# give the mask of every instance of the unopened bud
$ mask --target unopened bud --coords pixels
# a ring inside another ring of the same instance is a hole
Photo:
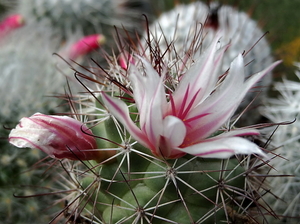
[[[36,113],[30,117],[25,117],[21,119],[19,124],[10,132],[9,139],[10,143],[20,148],[35,148],[39,149],[47,154],[52,158],[61,159],[67,158],[73,160],[94,160],[98,161],[101,160],[101,153],[97,148],[96,140],[93,136],[93,133],[81,122],[67,116],[51,116],[38,113]]]

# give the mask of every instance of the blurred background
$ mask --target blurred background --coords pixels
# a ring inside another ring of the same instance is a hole
[[[289,75],[293,78],[295,68],[293,64],[296,61],[300,61],[300,30],[299,26],[300,16],[298,12],[300,5],[300,1],[296,0],[253,0],[249,1],[237,0],[221,0],[216,2],[233,6],[242,11],[247,12],[251,19],[256,20],[263,31],[269,32],[266,36],[272,48],[274,57],[277,59],[283,60],[283,64],[276,68],[275,78],[278,78],[283,75]],[[191,1],[187,0],[182,0],[178,1],[168,0],[153,0],[153,7],[155,12],[158,13],[171,8],[176,4],[181,3],[187,3]],[[212,2],[214,1],[207,0],[202,2]]]

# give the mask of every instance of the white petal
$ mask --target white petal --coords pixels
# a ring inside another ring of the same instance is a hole
[[[45,141],[49,140],[47,139],[49,138],[43,138],[43,136],[47,136],[48,134],[47,130],[30,128],[20,128],[16,127],[18,128],[12,130],[9,135],[9,142],[17,147],[22,148],[36,148],[37,145],[44,144]],[[47,132],[46,133],[46,134],[43,133]],[[42,138],[40,137],[41,135],[42,137]],[[41,141],[42,141],[44,142],[40,142]]]
[[[243,90],[244,74],[244,63],[242,55],[239,55],[232,63],[228,74],[222,83],[211,96],[207,98],[205,102],[204,102],[196,108],[195,108],[191,114],[192,117],[196,114],[207,113],[214,113],[222,111],[226,111],[234,105],[235,105],[239,98],[240,98],[240,94]]]
[[[244,91],[242,95],[243,95],[244,98],[244,96],[255,83],[256,83],[272,70],[279,64],[282,62],[280,61],[276,61],[267,68],[262,71],[255,74],[250,77],[245,83],[244,87]]]
[[[177,147],[182,144],[184,139],[186,135],[186,128],[183,122],[178,118],[174,116],[168,116],[164,118],[163,124],[164,128],[163,135],[166,139],[168,139],[171,146],[172,147]]]
[[[235,137],[240,136],[244,136],[259,135],[259,131],[257,129],[251,128],[243,128],[245,129],[240,129],[230,130],[229,132],[225,132],[221,134],[214,137],[210,138],[210,140],[215,139],[222,138]]]
[[[150,142],[157,148],[159,144],[160,135],[162,134],[163,128],[162,124],[163,122],[163,109],[166,105],[166,101],[163,83],[164,77],[160,77],[157,73],[153,68],[150,63],[145,60],[141,58],[142,63],[146,74],[143,74],[135,69],[136,71],[130,74],[129,76],[133,86],[133,91],[134,97],[138,106],[140,117],[140,126],[142,130],[145,134]]]
[[[197,156],[207,158],[220,158],[218,159],[228,158],[236,154],[257,154],[265,158],[268,158],[257,145],[243,138],[237,137],[232,137],[228,138],[223,138],[215,140],[207,141],[203,142],[183,148],[178,148],[178,150]]]
[[[143,127],[147,119],[149,110],[149,105],[156,94],[157,100],[161,101],[165,100],[165,95],[163,85],[163,77],[160,77],[157,73],[153,68],[150,63],[145,60],[141,58],[140,59],[143,64],[145,74],[139,71],[137,67],[133,66],[131,67],[129,78],[133,87],[134,98],[138,108],[140,116],[140,126]]]
[[[105,105],[109,109],[110,113],[116,117],[126,128],[135,140],[136,140],[143,145],[150,148],[151,147],[148,141],[146,136],[144,136],[142,132],[135,124],[131,119],[129,115],[129,111],[127,105],[122,101],[118,99],[111,97],[104,93],[102,93],[102,98]]]
[[[179,85],[174,94],[174,100],[176,105],[180,105],[180,102],[182,102],[184,93],[188,87],[190,88],[189,97],[187,100],[188,104],[196,93],[197,97],[195,101],[195,105],[199,103],[204,99],[213,91],[219,75],[219,70],[224,51],[227,49],[225,48],[218,50],[218,43],[221,36],[217,35],[216,36],[209,48],[199,57],[194,60],[196,60],[195,64],[191,67],[183,77]]]

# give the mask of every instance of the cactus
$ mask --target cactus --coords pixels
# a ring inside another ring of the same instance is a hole
[[[0,54],[2,59],[0,65],[2,71],[1,78],[4,82],[1,82],[1,95],[6,95],[6,97],[1,99],[1,114],[0,118],[2,124],[9,121],[14,122],[11,118],[19,118],[32,113],[40,108],[44,114],[57,106],[57,101],[50,98],[45,98],[45,96],[60,92],[65,82],[65,77],[55,70],[55,64],[53,56],[53,49],[57,49],[58,41],[52,38],[52,34],[45,29],[29,26],[17,30],[13,34],[8,36],[9,40],[3,39],[2,38],[1,45],[2,50]],[[28,43],[32,43],[36,43],[28,50]]]
[[[260,158],[248,156],[221,160],[200,158],[192,155],[182,156],[190,151],[182,149],[183,155],[175,149],[169,154],[164,153],[165,147],[157,151],[150,146],[145,148],[147,140],[129,123],[128,119],[138,122],[147,132],[148,127],[140,122],[151,118],[143,118],[142,114],[152,110],[150,105],[153,103],[145,91],[156,93],[154,81],[156,72],[164,82],[168,99],[172,102],[170,94],[177,88],[181,87],[181,82],[186,83],[186,77],[192,78],[192,72],[207,71],[214,80],[214,74],[223,75],[218,69],[223,53],[214,63],[216,71],[208,69],[210,62],[194,70],[195,64],[202,64],[202,60],[206,61],[212,47],[207,48],[203,54],[199,48],[195,47],[185,54],[181,51],[177,52],[175,46],[168,46],[167,50],[160,49],[159,40],[154,38],[139,52],[133,52],[143,58],[136,57],[126,63],[119,66],[117,61],[112,58],[110,68],[103,74],[95,74],[95,78],[87,88],[94,97],[94,103],[90,98],[83,105],[88,108],[78,113],[88,115],[93,107],[96,125],[92,129],[95,135],[99,139],[98,146],[103,153],[113,152],[111,156],[100,163],[82,161],[77,166],[84,166],[83,170],[66,162],[67,172],[72,174],[76,179],[70,179],[69,183],[78,183],[72,188],[77,194],[63,196],[68,200],[66,207],[68,213],[67,220],[71,222],[75,220],[85,220],[92,223],[194,223],[247,222],[252,223],[267,219],[261,214],[268,212],[273,215],[272,210],[261,204],[259,199],[269,190],[259,178],[260,168],[266,164]],[[139,73],[143,76],[150,76],[150,80],[137,84],[131,73]],[[224,158],[222,153],[211,155],[212,151],[205,153],[191,153],[202,157]],[[230,131],[226,125],[212,134],[217,136],[225,130]],[[263,70],[262,74],[269,73],[270,69]],[[117,101],[114,97],[121,99],[127,104]],[[143,110],[141,104],[148,102]],[[145,85],[149,85],[149,90],[144,90]],[[132,138],[139,139],[137,144]],[[129,117],[125,113],[128,107]],[[144,100],[138,101],[140,95]],[[141,87],[140,93],[135,92]],[[149,65],[145,60],[151,61]],[[149,154],[150,148],[153,155]],[[159,116],[158,110],[155,116]],[[75,98],[74,102],[80,101]],[[259,151],[252,152],[260,154]]]
[[[92,223],[209,223],[225,221],[229,223],[235,219],[231,211],[234,211],[246,220],[259,220],[263,209],[263,205],[258,205],[258,194],[263,194],[264,190],[254,187],[255,184],[262,184],[243,177],[247,175],[252,176],[255,172],[251,172],[241,165],[250,162],[250,157],[244,158],[240,161],[236,159],[218,160],[201,159],[194,157],[186,157],[169,161],[160,160],[144,153],[133,146],[130,151],[119,153],[118,160],[108,164],[87,163],[74,165],[64,160],[64,170],[72,175],[74,179],[70,176],[68,181],[63,180],[61,191],[68,190],[72,194],[65,194],[60,198],[67,200],[66,207],[62,212],[58,213],[57,218],[63,211],[68,211],[66,218],[70,222],[80,219]],[[245,209],[256,203],[255,208]]]
[[[86,94],[67,95],[74,116],[86,124],[90,124],[93,134],[82,125],[80,130],[77,126],[67,139],[75,139],[65,147],[71,152],[77,144],[76,139],[81,139],[85,135],[96,138],[98,148],[81,148],[79,143],[72,159],[50,160],[51,169],[55,170],[57,185],[43,195],[55,195],[60,198],[54,203],[61,203],[65,207],[54,216],[50,223],[64,222],[69,223],[239,223],[254,223],[267,222],[266,214],[276,217],[271,208],[264,203],[263,196],[271,190],[264,183],[267,174],[263,168],[268,165],[269,158],[264,151],[253,142],[258,139],[258,131],[252,127],[237,128],[232,116],[242,101],[245,94],[258,80],[268,74],[279,62],[274,63],[245,81],[244,66],[245,62],[242,55],[237,52],[230,66],[221,60],[230,52],[220,40],[222,36],[209,27],[207,31],[215,37],[204,36],[201,28],[189,39],[172,44],[172,38],[164,47],[165,39],[154,35],[148,40],[144,46],[120,53],[131,57],[120,65],[117,56],[107,56],[109,67],[105,69],[87,68],[93,75],[86,75],[77,70],[75,75],[86,90]],[[11,131],[9,142],[23,148],[27,144],[15,144],[13,138],[28,143],[30,147],[51,146],[57,153],[42,150],[50,156],[60,155],[61,147],[57,147],[56,137],[65,136],[65,132],[50,120],[42,126],[48,129],[58,128],[53,132],[54,138],[42,136],[32,139],[15,129]],[[77,150],[84,154],[91,151],[105,156],[86,161],[83,157],[76,156]]]
[[[260,108],[263,115],[264,115],[272,122],[280,124],[274,133],[272,140],[273,147],[278,147],[277,151],[285,160],[280,159],[279,157],[275,159],[270,163],[275,169],[269,173],[273,175],[278,175],[278,171],[286,176],[279,178],[275,178],[270,181],[270,185],[274,190],[274,193],[282,200],[275,200],[271,197],[267,198],[268,202],[273,204],[275,211],[286,216],[285,221],[289,223],[296,223],[299,218],[300,204],[300,189],[299,182],[300,178],[299,167],[299,127],[300,125],[298,120],[300,107],[299,101],[300,87],[299,81],[294,81],[283,78],[283,81],[274,83],[275,90],[280,94],[277,98],[273,98],[269,97],[264,99],[265,101],[264,107]],[[296,74],[298,79],[300,78],[299,67],[300,69],[300,64],[296,62]]]

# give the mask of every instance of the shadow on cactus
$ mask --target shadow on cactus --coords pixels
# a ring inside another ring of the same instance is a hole
[[[119,56],[106,56],[109,66],[106,70],[95,62],[95,67],[85,68],[89,75],[75,71],[75,77],[86,89],[86,93],[71,94],[64,96],[69,102],[73,119],[60,116],[34,115],[23,120],[10,134],[9,142],[19,147],[38,148],[57,160],[50,162],[51,172],[55,171],[57,185],[48,192],[39,194],[46,196],[53,195],[58,196],[57,204],[61,204],[65,207],[54,216],[50,223],[193,223],[267,223],[270,217],[278,218],[270,206],[264,202],[263,196],[271,191],[265,182],[271,167],[268,163],[276,155],[255,142],[260,139],[258,129],[273,124],[263,124],[250,127],[235,127],[237,119],[232,119],[246,94],[252,86],[273,69],[280,62],[276,62],[245,80],[244,67],[244,55],[238,53],[226,71],[221,70],[223,58],[230,46],[221,43],[222,34],[217,31],[212,39],[205,39],[205,26],[201,26],[194,35],[192,41],[186,42],[187,47],[183,50],[177,49],[176,45],[160,36],[153,36],[149,28],[145,39],[134,48],[120,45],[121,52]],[[203,45],[204,41],[208,41],[209,45]],[[162,41],[166,47],[161,47]]]

